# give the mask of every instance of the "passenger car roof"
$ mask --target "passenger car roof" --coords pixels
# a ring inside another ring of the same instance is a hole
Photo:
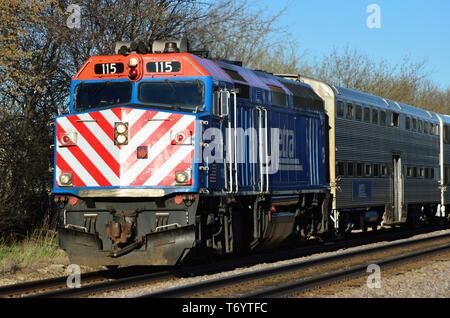
[[[366,93],[352,89],[345,88],[340,86],[333,86],[337,91],[337,99],[349,100],[365,105],[369,105],[378,107],[382,109],[388,110],[401,113],[419,118],[425,120],[438,121],[437,113],[432,112],[421,108],[403,103],[401,103],[374,95]]]

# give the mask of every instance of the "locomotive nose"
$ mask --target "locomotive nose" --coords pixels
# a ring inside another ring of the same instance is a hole
[[[147,190],[147,195],[155,196],[154,190],[171,187],[174,191],[181,186],[190,187],[194,185],[193,159],[194,155],[195,123],[195,116],[186,114],[178,114],[168,111],[157,111],[119,107],[105,110],[62,117],[57,119],[56,133],[58,137],[56,164],[56,186],[64,188],[84,197],[107,196],[135,196],[146,195],[143,190]]]

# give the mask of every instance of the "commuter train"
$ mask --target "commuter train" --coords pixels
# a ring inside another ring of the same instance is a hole
[[[190,52],[186,41],[116,43],[116,55],[91,57],[71,80],[70,113],[55,118],[54,196],[59,208],[59,242],[73,263],[93,266],[166,265],[180,264],[188,255],[209,253],[224,255],[274,248],[288,241],[300,242],[313,237],[326,240],[362,229],[443,221],[449,217],[445,207],[450,198],[446,188],[450,174],[450,117],[332,85],[301,76],[275,75],[242,67],[241,63],[208,59],[204,52]]]

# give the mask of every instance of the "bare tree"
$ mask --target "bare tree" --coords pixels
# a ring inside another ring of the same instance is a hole
[[[242,61],[247,67],[254,67],[262,58],[266,54],[272,52],[285,42],[289,37],[285,29],[277,26],[277,21],[284,11],[272,12],[266,7],[262,7],[257,1],[233,0],[220,0],[218,1],[212,1],[208,6],[204,8],[204,18],[195,21],[189,26],[188,33],[193,42],[194,46],[206,48],[211,52],[212,57],[217,58]]]
[[[48,123],[50,119],[56,112],[58,100],[64,96],[60,88],[68,86],[58,76],[59,63],[62,55],[61,40],[52,31],[57,14],[52,1],[10,1],[0,0],[0,34],[3,51],[0,57],[0,101],[1,105],[0,124],[3,139],[0,145],[0,203],[0,231],[13,229],[22,232],[26,230],[29,224],[40,217],[48,208],[48,193],[50,181],[49,167],[51,155],[50,149],[51,135]]]
[[[342,51],[334,50],[332,52],[303,70],[305,75],[311,76],[333,84],[355,89],[397,101],[439,112],[450,114],[450,100],[448,97],[448,93],[440,89],[434,82],[430,80],[430,75],[427,71],[427,61],[412,62],[410,57],[405,57],[400,64],[391,64],[384,60],[376,62],[366,55],[362,54],[357,51],[347,48]]]

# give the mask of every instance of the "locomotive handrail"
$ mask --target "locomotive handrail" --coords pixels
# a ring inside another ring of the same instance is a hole
[[[268,122],[267,109],[265,108],[263,108],[265,119],[265,150],[266,164],[265,162],[266,168],[266,191],[264,192],[269,193],[269,164],[268,145]]]
[[[263,153],[263,149],[261,141],[262,131],[262,107],[258,106],[257,105],[256,109],[258,112],[258,119],[259,117],[258,123],[258,127],[259,135],[258,139],[259,151],[259,155],[260,173],[260,193],[263,193],[264,187],[263,168],[262,161]]]
[[[234,160],[235,172],[234,170],[235,178],[235,190],[236,194],[239,190],[238,179],[238,169],[237,150],[237,139],[238,141],[237,132],[237,92],[233,90],[231,93],[233,95],[234,105]]]
[[[233,175],[232,154],[232,132],[231,128],[230,111],[230,99],[231,95],[229,91],[225,89],[226,95],[226,99],[227,103],[226,103],[228,118],[227,116],[228,126],[228,136],[227,140],[228,146],[228,151],[227,158],[229,155],[229,161],[228,165],[229,173],[229,177],[230,181],[228,193],[233,193],[234,184],[233,179]]]
[[[268,151],[268,132],[267,128],[268,126],[267,111],[264,107],[258,106],[256,108],[259,114],[259,143],[258,141],[259,146],[260,168],[260,193],[269,193],[269,167],[268,160],[269,162]],[[263,133],[264,128],[263,127],[263,122],[264,120],[265,133]],[[265,160],[265,168],[264,165],[264,158]]]
[[[234,94],[235,107],[234,124],[236,127],[236,105],[237,97],[236,92],[231,92],[225,89],[220,90],[221,113],[223,113],[223,109],[226,107],[227,112],[226,116],[222,115],[226,119],[228,123],[227,141],[227,155],[224,161],[224,170],[225,184],[228,188],[227,193],[232,193],[237,192],[237,182],[236,183],[236,191],[235,188],[235,183],[234,178],[237,181],[237,168],[235,174],[233,172],[233,146],[232,142],[233,138],[232,127],[232,123],[230,117],[231,116],[230,109],[230,104],[231,94]],[[235,128],[234,137],[235,143],[235,149],[236,147],[237,133]],[[236,163],[236,148],[234,153],[234,158]],[[223,105],[224,99],[225,98],[225,105]]]
[[[149,122],[171,122],[174,120],[170,118],[160,119],[155,119],[151,118],[153,119],[148,119]]]
[[[75,121],[78,123],[94,123],[98,122],[98,120],[92,119],[88,119],[82,120],[84,119],[80,119]]]

